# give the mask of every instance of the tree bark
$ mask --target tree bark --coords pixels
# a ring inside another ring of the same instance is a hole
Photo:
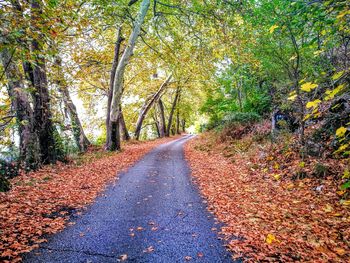
[[[24,90],[23,79],[17,66],[13,61],[13,54],[7,48],[3,48],[0,53],[0,58],[4,69],[6,69],[5,75],[8,81],[8,93],[11,100],[12,107],[15,112],[16,118],[16,122],[18,126],[19,136],[20,140],[19,145],[20,154],[19,152],[20,165],[27,170],[32,170],[37,168],[40,164],[40,153],[38,137],[34,125],[34,115],[29,100],[28,96]],[[0,44],[3,42],[0,38]]]
[[[33,63],[30,63],[31,72],[29,72],[34,90],[33,95],[34,113],[35,125],[39,139],[40,148],[41,162],[45,164],[50,163],[55,163],[58,157],[58,151],[54,137],[55,129],[52,123],[51,117],[50,101],[48,89],[45,60],[44,56],[42,54],[42,47],[38,38],[42,38],[41,29],[37,24],[42,14],[41,6],[37,0],[31,0],[30,4],[31,10],[31,18],[33,30],[38,32],[38,36],[31,41],[31,52],[33,59]]]
[[[160,138],[160,130],[159,123],[156,112],[153,116],[153,118],[157,134],[158,138]]]
[[[157,101],[160,97],[163,91],[164,91],[168,84],[171,79],[172,75],[170,74],[168,77],[162,84],[158,90],[150,99],[146,100],[146,101],[141,110],[136,124],[135,135],[136,140],[138,140],[140,135],[141,130],[143,121],[145,118],[148,112],[151,108],[155,101]]]
[[[123,78],[126,67],[129,61],[136,43],[137,38],[139,35],[141,28],[142,23],[143,24],[144,20],[150,5],[150,0],[143,0],[141,3],[139,12],[137,17],[134,22],[134,26],[132,31],[127,45],[119,62],[117,66],[113,84],[113,93],[111,105],[110,119],[112,123],[118,124],[118,122],[120,111],[119,107],[121,100],[123,89]],[[120,145],[116,149],[116,150],[120,150]]]
[[[65,110],[68,113],[71,124],[71,127],[75,141],[80,151],[82,152],[86,151],[89,145],[91,144],[85,134],[75,106],[70,96],[66,81],[65,80],[64,74],[62,70],[62,61],[60,57],[56,55],[55,61],[56,75],[57,73],[56,79],[56,83],[58,87],[59,92],[61,93],[64,104]]]
[[[184,132],[185,134],[186,130],[186,120],[184,119],[182,119],[182,132]]]
[[[180,116],[179,109],[177,109],[176,124],[176,132],[177,134],[181,134],[180,129]]]
[[[110,82],[108,96],[107,106],[106,123],[106,143],[105,147],[106,149],[111,151],[116,150],[111,146],[114,145],[120,145],[120,140],[118,143],[118,137],[114,143],[112,143],[112,142],[117,134],[111,132],[113,131],[111,130],[115,131],[115,127],[112,129],[112,125],[115,126],[115,123],[113,125],[110,118],[111,110],[111,106],[113,94],[114,82],[116,71],[118,65],[120,52],[121,44],[124,40],[124,39],[121,34],[121,27],[119,27],[117,35],[117,40],[115,44],[113,61],[110,76]]]
[[[159,114],[159,137],[165,137],[166,129],[166,123],[164,110],[164,106],[162,101],[160,97],[157,103],[157,106]]]
[[[127,128],[126,125],[124,117],[122,110],[120,112],[119,124],[120,132],[121,136],[122,134],[122,138],[125,142],[126,141],[130,140],[130,136]]]
[[[175,111],[176,106],[180,93],[180,89],[181,88],[177,87],[174,100],[172,104],[171,110],[169,116],[168,123],[165,136],[167,137],[171,136],[170,135],[172,124],[174,111]]]

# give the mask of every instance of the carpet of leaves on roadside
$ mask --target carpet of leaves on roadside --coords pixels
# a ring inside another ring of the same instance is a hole
[[[79,163],[75,162],[68,165],[60,164],[45,167],[38,171],[18,176],[11,181],[12,189],[8,192],[0,194],[0,262],[14,262],[21,261],[21,254],[32,250],[38,247],[40,243],[46,242],[43,235],[56,233],[64,228],[70,214],[73,210],[78,211],[94,201],[98,194],[103,191],[106,185],[116,179],[116,173],[127,168],[158,144],[163,143],[174,138],[168,138],[148,142],[128,143],[121,153],[108,153],[101,151],[89,153],[78,159]]]
[[[237,146],[235,152],[226,150],[232,148],[232,142],[223,142],[213,133],[207,133],[186,144],[185,150],[186,157],[190,164],[194,179],[198,184],[202,194],[208,201],[208,207],[224,225],[221,230],[235,258],[242,258],[246,261],[295,262],[350,262],[350,214],[349,207],[340,202],[343,192],[339,191],[339,180],[330,177],[318,178],[291,179],[300,161],[294,161],[292,153],[277,151],[269,152],[271,145],[266,144],[253,144],[243,138],[235,142]],[[337,160],[333,161],[333,171],[342,164]],[[240,151],[245,145],[249,145],[244,150]]]

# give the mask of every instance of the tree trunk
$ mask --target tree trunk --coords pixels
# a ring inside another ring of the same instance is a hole
[[[179,109],[177,109],[176,124],[176,132],[177,134],[181,134],[180,129],[180,118]]]
[[[237,85],[238,99],[240,111],[241,112],[243,111],[242,98],[242,79],[239,80],[241,81],[237,81]]]
[[[157,117],[157,114],[156,114],[152,116],[154,117],[153,118],[157,134],[158,138],[160,138],[160,130],[159,127],[160,129],[159,124]]]
[[[110,123],[111,127],[111,132],[110,137],[111,135],[110,141],[110,145],[108,149],[108,150],[113,151],[119,150],[121,149],[120,132],[119,126],[119,122],[118,120],[116,121],[111,121]]]
[[[129,61],[136,43],[137,38],[139,34],[145,17],[150,5],[150,0],[143,0],[141,3],[139,12],[137,17],[134,22],[134,26],[129,39],[128,43],[118,64],[116,70],[113,85],[113,94],[112,98],[111,107],[110,118],[112,123],[118,123],[119,116],[120,112],[119,106],[121,102],[121,98],[123,90],[123,78],[126,67]],[[120,145],[119,148],[115,148],[118,150],[120,149]]]
[[[159,137],[164,137],[166,132],[166,123],[165,119],[164,106],[162,101],[160,97],[157,103],[159,115]]]
[[[23,80],[17,65],[13,61],[13,56],[7,48],[3,48],[0,53],[0,58],[4,68],[6,77],[8,81],[8,93],[11,100],[12,107],[15,112],[18,128],[20,141],[19,146],[20,154],[19,156],[21,165],[24,169],[29,170],[36,169],[40,164],[40,153],[38,137],[34,127],[34,118],[33,111],[30,105],[29,99],[24,89]],[[0,43],[3,43],[2,39],[0,37]]]
[[[46,64],[44,56],[42,54],[42,47],[39,41],[42,37],[40,33],[41,28],[38,28],[37,23],[42,15],[41,6],[37,0],[33,0],[30,2],[31,6],[31,20],[34,31],[39,32],[37,37],[32,40],[31,45],[31,53],[34,61],[30,65],[31,72],[28,72],[32,80],[32,85],[34,89],[33,95],[34,113],[35,125],[39,139],[41,160],[44,164],[57,162],[58,152],[54,136],[55,130],[51,118],[50,100],[49,96],[46,72]]]
[[[182,132],[184,132],[185,134],[186,130],[186,120],[184,119],[182,119]]]
[[[113,61],[110,76],[110,82],[108,96],[107,106],[106,123],[106,143],[105,147],[106,149],[111,151],[116,150],[111,147],[112,146],[112,124],[110,120],[111,108],[111,106],[113,94],[114,81],[119,59],[121,44],[124,40],[124,39],[121,34],[121,27],[119,27],[117,35],[117,40],[115,44]],[[121,144],[117,142],[113,145],[119,145]],[[113,137],[117,135],[114,132]],[[116,139],[119,140],[121,139]]]
[[[130,136],[128,131],[126,125],[124,117],[122,110],[121,109],[119,121],[120,134],[122,135],[122,139],[125,141],[126,141],[130,140]]]
[[[160,97],[163,91],[164,91],[168,84],[172,76],[171,73],[168,77],[162,84],[158,90],[150,99],[146,100],[146,101],[142,108],[140,113],[136,124],[135,135],[136,140],[138,140],[140,135],[141,130],[143,121],[145,118],[148,112],[151,108],[155,101],[157,101]]]
[[[176,108],[176,132],[177,134],[181,134],[180,129],[180,112],[179,108],[180,106],[181,94],[179,94]]]
[[[62,62],[60,57],[56,56],[55,60],[56,74],[57,74],[56,79],[56,83],[58,87],[59,92],[61,93],[64,104],[65,110],[68,113],[71,124],[71,128],[77,145],[80,151],[82,152],[86,151],[90,143],[88,139],[85,134],[75,106],[70,96],[66,81],[65,80],[64,74],[62,70]]]
[[[170,132],[172,127],[173,115],[175,110],[179,95],[180,95],[180,89],[181,88],[177,87],[174,100],[172,104],[171,110],[169,115],[168,124],[166,131],[166,134],[164,134],[168,137],[170,136]]]

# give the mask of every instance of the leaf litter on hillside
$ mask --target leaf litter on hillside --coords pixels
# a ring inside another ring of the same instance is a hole
[[[233,258],[242,258],[248,262],[264,261],[273,262],[350,262],[350,217],[349,208],[340,204],[337,192],[338,186],[336,181],[328,177],[321,180],[322,189],[321,193],[318,188],[320,181],[307,178],[300,180],[280,180],[258,169],[252,169],[253,164],[259,162],[258,154],[248,157],[241,154],[236,154],[230,158],[224,157],[222,150],[217,143],[208,147],[208,139],[205,135],[189,142],[185,147],[185,153],[190,165],[194,179],[199,186],[202,194],[208,201],[208,209],[215,214],[218,219],[224,223],[221,232],[225,237],[229,248],[233,253]]]

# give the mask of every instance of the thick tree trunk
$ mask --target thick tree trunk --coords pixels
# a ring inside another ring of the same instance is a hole
[[[137,17],[134,22],[134,26],[132,31],[127,45],[125,49],[116,69],[113,85],[113,93],[111,105],[111,110],[110,114],[111,122],[118,123],[120,111],[119,107],[121,100],[123,89],[123,78],[126,67],[129,61],[136,43],[136,41],[141,29],[141,25],[143,24],[144,20],[150,5],[150,0],[143,0],[141,3],[139,12]],[[119,148],[115,148],[120,150],[120,145]]]
[[[108,96],[107,106],[106,123],[106,143],[105,148],[110,151],[117,150],[112,147],[112,145],[116,146],[121,144],[117,141],[121,139],[119,138],[118,137],[114,144],[112,141],[114,140],[113,137],[118,135],[114,133],[112,134],[112,126],[116,124],[112,124],[110,119],[111,111],[111,105],[113,96],[113,92],[114,82],[116,71],[118,65],[120,52],[121,44],[124,40],[124,39],[121,34],[121,27],[119,27],[117,35],[117,40],[115,44],[114,52],[114,56],[110,75],[110,82]],[[115,132],[115,126],[113,129]]]
[[[154,103],[156,101],[159,99],[163,91],[164,91],[168,84],[171,79],[172,75],[170,74],[168,77],[162,84],[158,90],[150,99],[146,100],[146,101],[141,110],[136,124],[135,135],[136,140],[140,139],[139,138],[142,126],[142,124],[149,110],[150,110]]]
[[[49,96],[46,72],[45,58],[42,54],[42,48],[39,39],[41,36],[40,32],[41,28],[38,28],[37,21],[39,21],[42,14],[41,6],[37,0],[33,0],[30,2],[31,6],[31,15],[32,25],[35,31],[39,32],[37,38],[34,38],[31,43],[31,50],[33,61],[30,65],[30,72],[27,73],[32,81],[32,85],[34,89],[33,96],[34,112],[35,126],[39,139],[41,160],[43,164],[56,162],[58,157],[58,153],[54,136],[55,130],[51,118],[50,100]]]
[[[11,99],[12,107],[15,112],[18,128],[20,141],[19,145],[21,166],[27,170],[36,169],[40,164],[40,153],[38,137],[34,127],[34,118],[33,111],[30,105],[29,99],[24,89],[23,80],[17,65],[13,61],[12,55],[7,48],[3,48],[0,53],[0,59],[4,69],[6,70],[5,74],[8,81],[8,94]],[[0,38],[0,43],[3,41]]]
[[[108,150],[113,151],[120,150],[121,146],[120,135],[119,125],[119,121],[118,120],[116,121],[110,121],[111,128],[111,132],[110,137],[111,135],[110,141],[110,145],[108,149]]]
[[[68,114],[71,123],[71,127],[77,145],[80,151],[82,152],[86,151],[90,143],[88,139],[85,134],[75,106],[70,96],[66,81],[65,80],[64,74],[62,70],[62,62],[60,57],[56,56],[55,62],[55,66],[57,73],[56,79],[56,83],[58,87],[59,92],[61,93],[64,104],[65,110]]]
[[[125,141],[126,141],[130,140],[130,136],[127,128],[126,125],[124,117],[122,110],[121,110],[120,114],[119,121],[120,134],[122,135],[122,139]]]
[[[172,128],[173,116],[176,106],[180,93],[180,89],[179,86],[176,90],[174,101],[173,101],[171,109],[169,116],[168,123],[166,131],[166,136],[168,137],[170,136],[171,128]]]
[[[185,134],[186,130],[186,120],[184,119],[182,119],[182,132],[184,132]]]

